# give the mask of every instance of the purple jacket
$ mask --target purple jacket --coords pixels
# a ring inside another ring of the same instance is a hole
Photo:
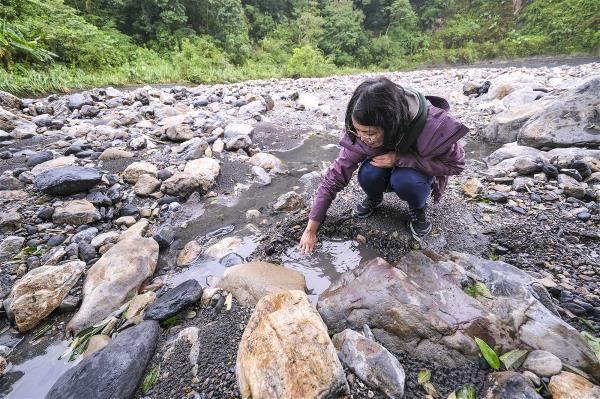
[[[410,153],[397,153],[396,167],[411,167],[433,177],[432,190],[434,198],[434,203],[438,203],[446,187],[449,175],[458,175],[463,171],[465,154],[463,148],[457,141],[468,133],[469,129],[449,115],[449,103],[442,98],[426,96],[429,101],[428,108],[428,115],[424,127]],[[328,168],[316,194],[309,218],[319,222],[324,220],[329,206],[339,192],[347,186],[354,172],[362,162],[387,152],[385,149],[373,149],[358,139],[353,142],[347,133],[340,141],[341,150],[337,158]]]

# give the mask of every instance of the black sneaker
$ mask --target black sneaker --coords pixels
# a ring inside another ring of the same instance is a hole
[[[356,205],[353,211],[353,216],[360,218],[366,218],[373,214],[374,210],[378,207],[383,203],[383,198],[376,200],[372,200],[367,197]]]
[[[426,212],[426,207],[421,209],[417,209],[409,210],[409,228],[414,235],[419,236],[426,236],[431,232],[432,228],[432,224],[428,218]]]

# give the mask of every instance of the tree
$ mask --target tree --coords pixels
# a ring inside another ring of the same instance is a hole
[[[362,28],[362,23],[364,19],[364,14],[359,10],[354,9],[353,4],[351,0],[331,0],[324,10],[324,36],[320,43],[320,47],[328,54],[332,55],[337,65],[354,65],[361,64],[363,60],[357,58],[362,46],[366,45],[367,40]]]

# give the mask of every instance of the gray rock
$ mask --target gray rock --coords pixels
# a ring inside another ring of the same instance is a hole
[[[254,127],[251,125],[240,123],[230,123],[225,127],[224,131],[224,135],[225,139],[229,139],[234,138],[238,136],[249,136],[251,139]]]
[[[562,363],[560,359],[551,353],[543,350],[534,350],[529,354],[522,367],[525,369],[530,371],[541,377],[550,377],[560,373],[562,368]]]
[[[512,184],[512,189],[515,191],[519,192],[526,191],[528,187],[529,188],[533,187],[534,183],[532,179],[528,177],[522,176],[518,176],[520,177],[515,178]]]
[[[68,98],[68,107],[71,109],[79,109],[84,105],[91,105],[92,103],[91,99],[87,96],[81,93],[77,93],[70,95]]]
[[[76,243],[84,242],[84,241],[89,243],[98,233],[98,229],[94,227],[89,227],[77,233],[71,238],[71,242]]]
[[[159,228],[157,232],[153,235],[153,239],[158,243],[160,248],[165,248],[169,247],[175,238],[175,233],[173,229],[167,226]]]
[[[340,361],[354,372],[359,378],[370,386],[383,392],[390,398],[396,398],[401,399],[404,394],[405,373],[403,367],[399,362],[389,351],[379,344],[350,329],[347,329],[342,332],[337,334],[333,337],[332,341],[337,351]]]
[[[186,141],[192,139],[194,132],[188,124],[176,124],[178,125],[169,126],[166,130],[166,134],[169,139],[173,141],[179,142]]]
[[[100,220],[100,215],[96,208],[89,201],[83,200],[75,200],[66,202],[61,206],[55,209],[52,219],[55,224],[68,224],[79,225],[88,224]]]
[[[600,95],[600,76],[594,76],[578,87],[560,96],[537,115],[529,120],[520,130],[518,136],[518,144],[539,148],[546,147],[568,147],[600,145],[600,136],[597,129],[597,106]]]
[[[518,145],[517,143],[508,143],[503,146],[484,159],[488,167],[495,166],[506,160],[519,157],[526,157],[535,160],[541,159],[545,159],[542,152],[540,150],[530,147]]]
[[[4,91],[0,91],[0,106],[6,108],[11,108],[16,110],[20,110],[23,104],[21,99],[14,95],[10,93]]]
[[[551,101],[540,100],[524,105],[514,107],[497,115],[486,127],[484,131],[484,139],[491,143],[508,143],[516,141],[519,131],[524,124],[533,116],[544,109]]]
[[[542,399],[533,386],[529,379],[516,372],[510,371],[503,372],[498,372],[489,374],[486,380],[484,388],[484,399]]]
[[[561,173],[558,176],[557,180],[560,186],[563,190],[565,194],[571,197],[582,199],[585,194],[585,187],[576,180],[570,176]]]
[[[189,140],[184,142],[178,146],[175,150],[175,152],[180,153],[185,160],[190,160],[200,158],[204,156],[205,152],[208,147],[208,143],[204,138],[194,137]],[[166,180],[169,176],[165,178],[161,178],[159,175],[160,180]],[[166,170],[162,169],[159,173]]]
[[[69,195],[82,192],[86,192],[100,182],[101,176],[99,172],[95,169],[76,166],[66,166],[45,171],[34,178],[34,185],[36,189],[45,193],[53,195]]]
[[[46,399],[71,399],[88,398],[103,399],[126,398],[132,397],[156,348],[160,331],[160,327],[156,321],[145,321],[137,326],[130,328],[119,334],[102,350],[97,352],[74,367],[66,371],[52,387],[46,396]]]
[[[484,336],[488,343],[503,353],[518,347],[524,347],[549,351],[565,362],[594,375],[600,375],[599,362],[577,331],[555,315],[538,300],[532,287],[537,281],[525,272],[503,262],[486,260],[472,255],[454,252],[442,256],[429,251],[414,251],[405,256],[394,266],[378,258],[344,274],[320,295],[317,307],[329,329],[340,331],[347,328],[360,329],[365,323],[371,327],[378,341],[392,352],[401,351],[410,353],[412,357],[429,361],[448,367],[460,367],[478,359],[479,350],[473,338]],[[494,298],[474,297],[465,294],[462,283],[472,275],[488,287]]]
[[[27,161],[27,166],[31,168],[37,165],[42,163],[53,159],[53,153],[50,151],[43,151],[30,155]]]
[[[245,262],[243,258],[239,255],[237,253],[231,252],[222,257],[219,261],[219,263],[225,267],[231,267],[237,265],[242,264]]]
[[[199,283],[195,280],[187,280],[176,287],[171,289],[160,297],[145,310],[144,317],[146,319],[162,321],[178,313],[187,307],[197,302],[201,299],[203,290]]]
[[[22,218],[19,212],[15,210],[8,210],[0,213],[0,231],[9,231],[18,229],[21,225]]]
[[[252,142],[249,136],[245,135],[238,135],[238,136],[231,138],[226,142],[225,146],[226,150],[231,151],[236,151],[242,149],[247,149],[252,143]]]
[[[279,197],[273,206],[274,211],[293,211],[304,207],[304,201],[302,197],[297,193],[293,191],[284,194]]]
[[[530,175],[538,172],[542,170],[542,165],[529,158],[524,157],[519,159],[514,163],[513,168],[518,174],[523,175]]]
[[[269,185],[271,182],[271,178],[269,174],[261,167],[257,166],[252,166],[252,171],[255,175],[256,177],[256,181],[261,185]]]
[[[13,257],[18,254],[25,241],[25,237],[15,236],[7,236],[0,244],[0,262],[4,262],[13,260]]]

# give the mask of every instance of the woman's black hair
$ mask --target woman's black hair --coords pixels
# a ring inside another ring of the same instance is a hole
[[[402,150],[402,144],[410,121],[409,108],[404,89],[385,77],[377,77],[363,81],[355,90],[348,104],[345,117],[345,125],[347,130],[355,130],[352,121],[352,116],[360,123],[369,126],[381,127],[384,131],[383,148],[397,151]],[[352,139],[357,139],[351,135]]]

